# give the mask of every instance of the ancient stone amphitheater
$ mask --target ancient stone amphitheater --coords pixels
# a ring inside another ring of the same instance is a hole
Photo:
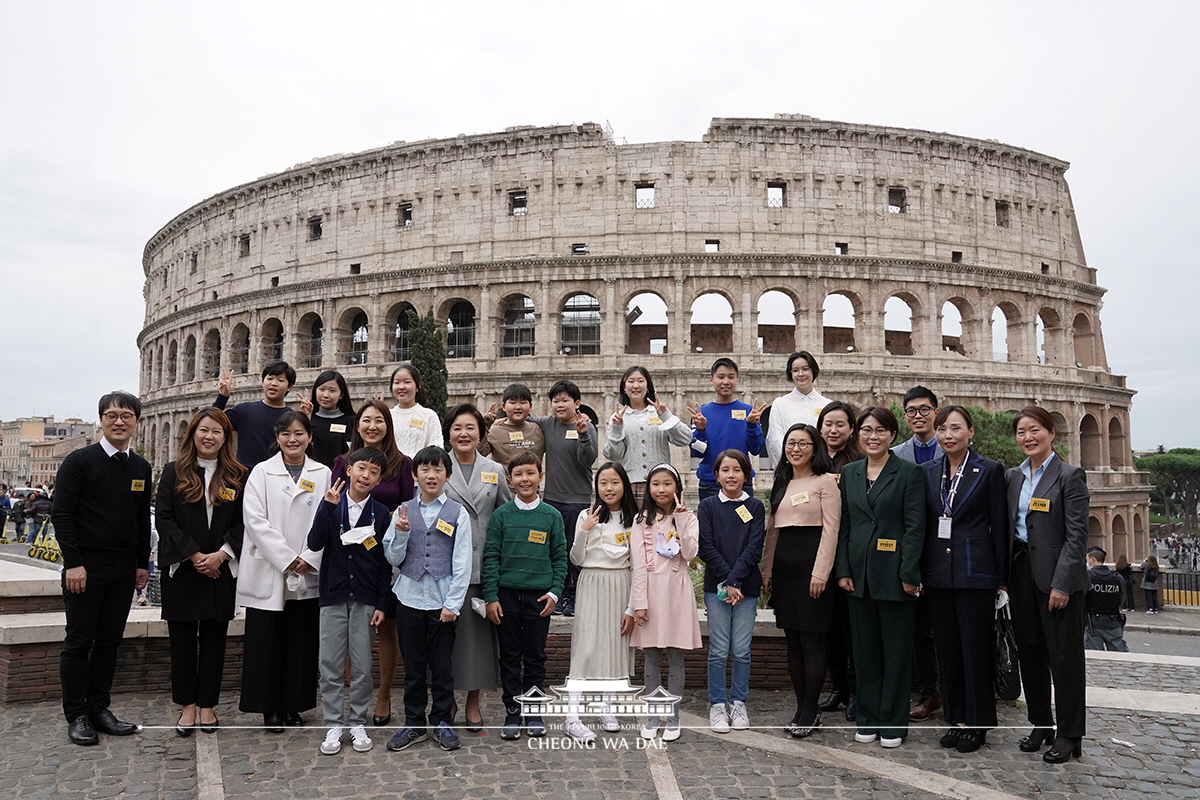
[[[585,402],[607,419],[623,368],[638,362],[651,369],[663,399],[675,410],[708,395],[707,368],[722,353],[739,361],[744,396],[767,400],[791,389],[783,378],[785,354],[804,348],[820,354],[822,393],[857,404],[896,401],[911,384],[924,383],[948,401],[1010,411],[1033,401],[1053,411],[1073,460],[1089,469],[1092,538],[1114,554],[1143,557],[1149,518],[1147,481],[1133,469],[1129,437],[1130,388],[1107,367],[1099,317],[1104,291],[1086,262],[1065,173],[1067,162],[1017,147],[948,134],[778,115],[772,119],[714,119],[702,140],[627,145],[597,124],[514,128],[498,133],[390,145],[366,152],[325,157],[228,189],[180,213],[151,238],[144,251],[146,319],[138,340],[145,414],[139,433],[142,450],[160,467],[175,454],[177,436],[192,412],[211,400],[219,368],[235,370],[235,400],[257,397],[259,365],[280,356],[297,366],[302,387],[328,367],[345,373],[356,399],[384,386],[394,364],[409,357],[406,310],[432,311],[446,329],[451,399],[489,403],[511,381],[522,380],[542,395],[557,378],[570,377],[582,387]]]

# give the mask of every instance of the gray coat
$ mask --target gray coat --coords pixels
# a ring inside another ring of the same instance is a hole
[[[481,561],[491,515],[494,510],[511,499],[507,478],[504,469],[495,461],[485,456],[477,454],[469,483],[457,460],[453,465],[453,471],[446,485],[446,491],[449,496],[463,505],[470,518],[472,533],[472,560],[470,584],[478,584],[481,580]],[[491,475],[495,475],[495,482],[491,482]]]
[[[916,464],[913,442],[916,437],[911,437],[904,442],[892,448],[890,452],[902,459]],[[944,457],[944,452],[940,447],[935,444],[933,461],[941,461]]]
[[[1089,493],[1084,470],[1066,463],[1055,455],[1033,491],[1033,498],[1049,500],[1049,511],[1029,511],[1026,517],[1032,576],[1039,590],[1047,594],[1053,589],[1068,594],[1086,590],[1090,585],[1085,558],[1088,536]],[[1006,471],[1011,536],[1015,539],[1015,526],[1024,475],[1018,466]]]

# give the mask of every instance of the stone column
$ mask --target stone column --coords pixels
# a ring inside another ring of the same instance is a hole
[[[489,283],[481,282],[479,304],[476,309],[475,322],[475,359],[483,359],[489,362],[494,362],[498,355],[497,340],[497,333],[498,325]]]
[[[535,305],[535,315],[536,323],[534,356],[543,355],[547,356],[556,355],[559,349],[559,338],[555,329],[559,316],[558,309],[550,309],[550,280],[543,279],[540,283],[540,290],[538,299]]]
[[[690,327],[690,308],[685,307],[684,283],[686,279],[681,276],[675,276],[674,281],[673,299],[667,310],[668,343],[667,352],[678,357],[691,352]]]

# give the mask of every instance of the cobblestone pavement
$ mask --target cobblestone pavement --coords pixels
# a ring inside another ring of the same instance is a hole
[[[1087,662],[1088,685],[1105,687],[1124,686],[1128,684],[1129,688],[1200,695],[1200,666],[1163,665],[1117,661],[1103,661],[1091,659]]]

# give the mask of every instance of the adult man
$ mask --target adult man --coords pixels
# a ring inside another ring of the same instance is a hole
[[[120,391],[104,395],[98,405],[103,436],[100,442],[69,454],[58,471],[51,519],[63,554],[63,579],[66,631],[60,662],[60,679],[70,741],[81,746],[98,744],[97,730],[120,737],[138,731],[138,725],[118,720],[108,708],[117,655],[135,589],[142,589],[147,584],[150,547],[151,464],[133,452],[130,445],[142,408],[137,396]]]
[[[1090,589],[1086,595],[1087,625],[1085,632],[1085,648],[1095,650],[1110,650],[1120,652],[1130,652],[1123,638],[1123,623],[1120,607],[1123,587],[1119,575],[1104,564],[1107,554],[1101,547],[1093,546],[1086,551],[1086,559],[1089,570]]]
[[[925,387],[919,385],[911,388],[904,395],[902,404],[906,424],[914,435],[904,442],[892,448],[892,452],[901,458],[919,464],[923,464],[931,460],[942,460],[943,454],[937,444],[934,427],[934,422],[938,409],[938,402],[935,394]]]
[[[274,424],[287,409],[285,402],[287,394],[296,382],[296,372],[287,362],[280,360],[271,360],[264,365],[261,375],[263,397],[261,401],[240,403],[231,408],[226,408],[232,388],[233,370],[225,370],[218,380],[217,396],[213,404],[216,408],[224,410],[237,434],[237,459],[249,470],[267,458],[267,452],[275,441]]]

